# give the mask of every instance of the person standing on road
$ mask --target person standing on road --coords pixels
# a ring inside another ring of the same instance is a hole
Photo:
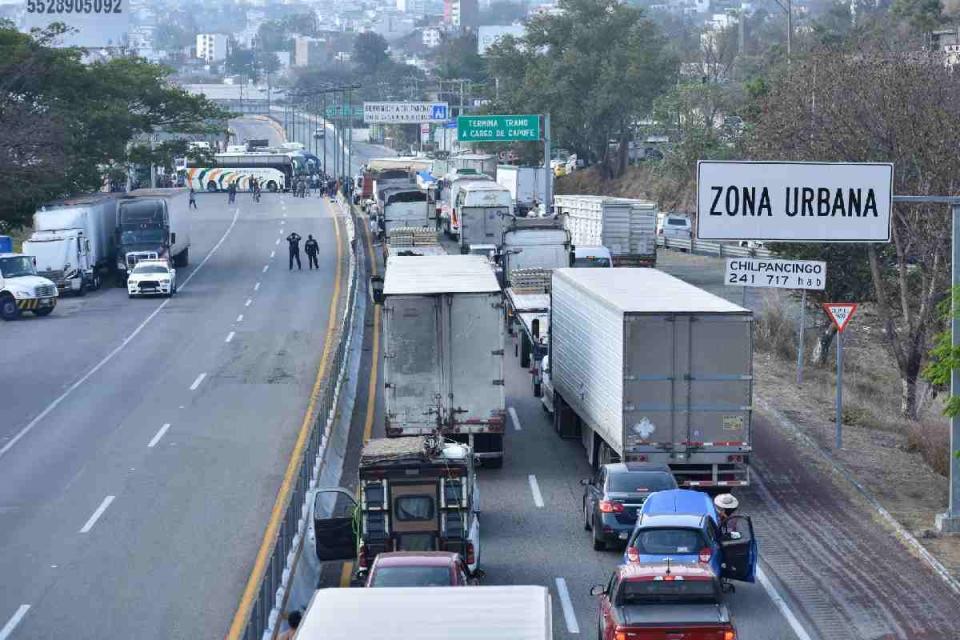
[[[235,201],[237,190],[236,181],[231,181],[228,186],[228,203],[235,203]]]
[[[189,207],[197,210],[196,195],[195,188],[191,187],[189,193]]]
[[[305,243],[304,248],[308,258],[308,264],[310,270],[314,268],[319,269],[318,259],[319,245],[312,235],[308,234],[308,239]]]
[[[292,232],[286,239],[288,243],[289,251],[289,269],[291,271],[295,260],[299,270],[302,270],[300,255],[300,242],[302,238],[296,232]]]

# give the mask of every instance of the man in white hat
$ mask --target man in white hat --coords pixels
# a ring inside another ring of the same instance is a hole
[[[730,518],[734,515],[739,506],[739,502],[731,493],[718,494],[714,499],[714,504],[717,510],[721,532],[725,535],[736,531],[736,521],[732,522],[728,522]]]

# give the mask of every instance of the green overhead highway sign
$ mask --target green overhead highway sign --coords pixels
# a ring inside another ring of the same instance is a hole
[[[332,105],[325,108],[325,117],[329,118],[348,117],[349,113],[348,107],[345,105]],[[363,105],[355,105],[353,108],[353,117],[358,118],[363,118]]]
[[[457,118],[458,140],[462,142],[500,142],[523,141],[537,141],[541,139],[540,122],[540,115],[486,115],[484,116],[461,116]]]

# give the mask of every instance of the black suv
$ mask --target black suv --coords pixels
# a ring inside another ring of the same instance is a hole
[[[653,492],[678,488],[668,465],[647,463],[614,463],[601,466],[592,478],[581,480],[584,487],[583,506],[584,528],[593,532],[593,546],[595,550],[603,550],[609,544],[626,542],[635,525],[638,512],[645,499]]]

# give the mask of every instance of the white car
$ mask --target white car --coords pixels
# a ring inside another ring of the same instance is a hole
[[[127,281],[128,297],[148,295],[161,295],[169,297],[175,294],[177,290],[176,275],[176,270],[170,266],[166,260],[141,260],[130,273]]]

